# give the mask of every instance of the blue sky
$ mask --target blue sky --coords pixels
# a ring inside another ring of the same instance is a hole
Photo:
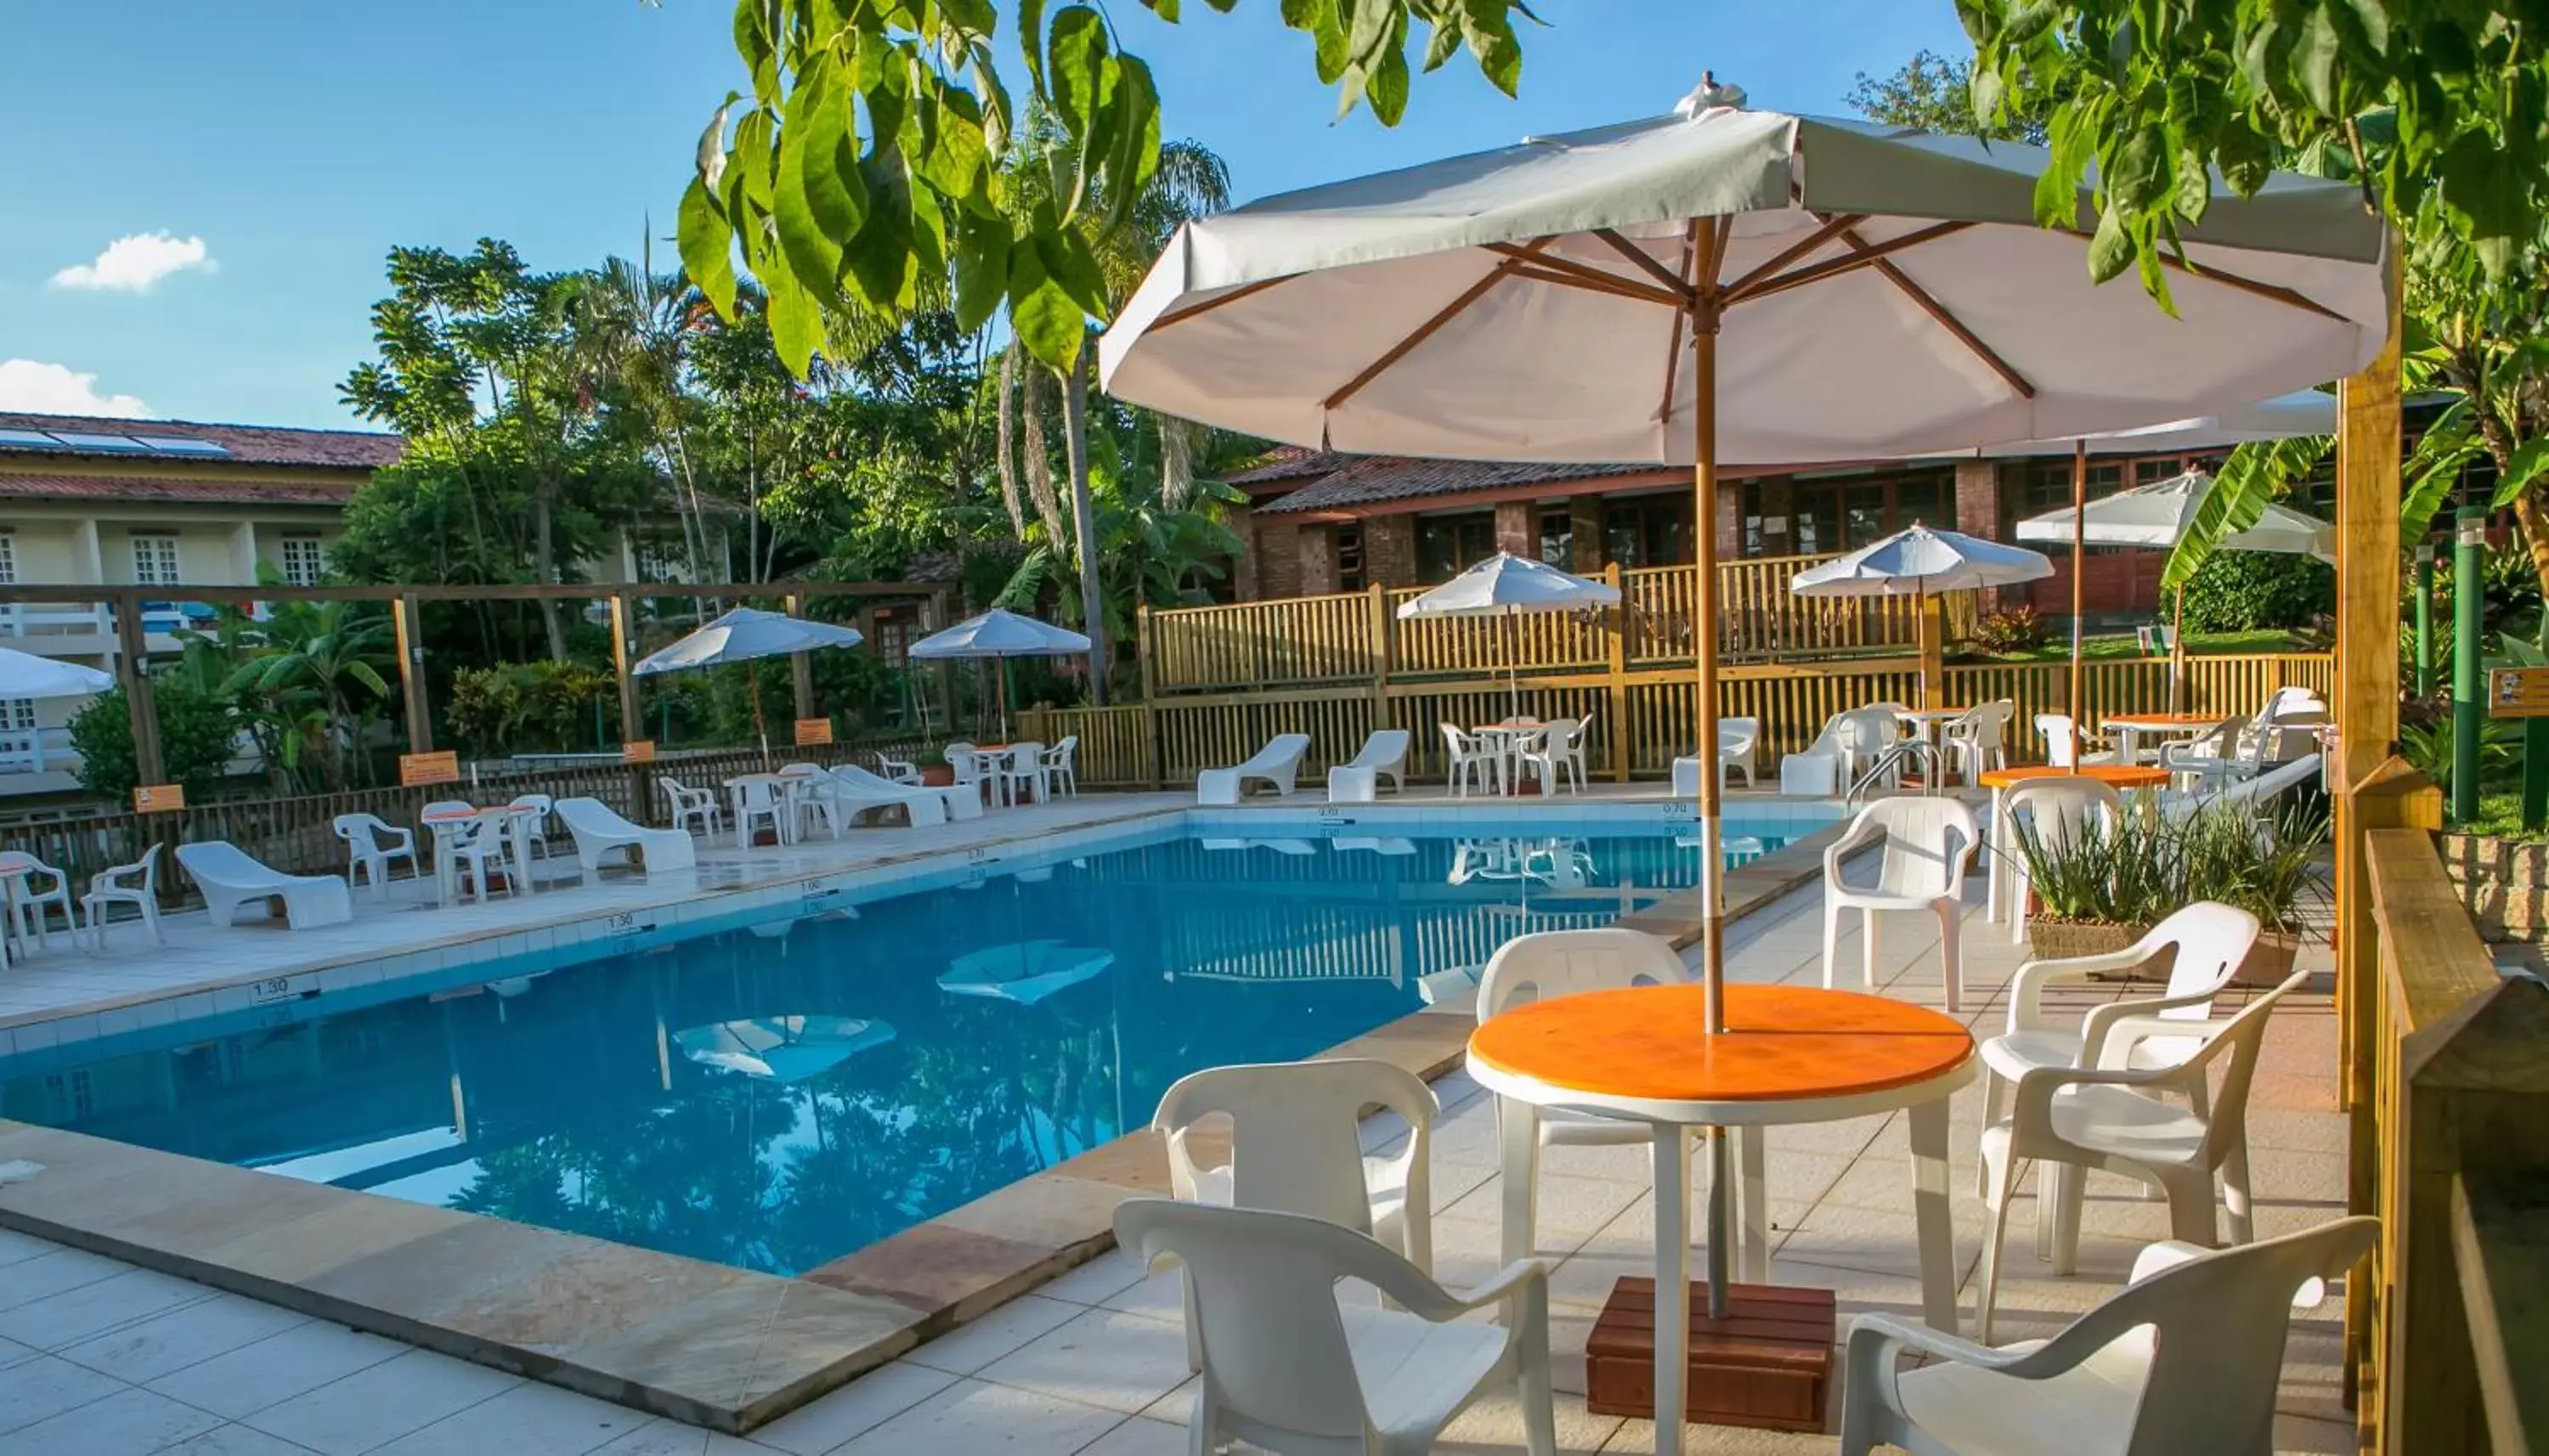
[[[665,234],[698,131],[736,76],[727,4],[711,0],[242,0],[226,6],[143,0],[78,5],[0,0],[0,151],[12,164],[0,202],[0,409],[128,396],[157,416],[310,425],[348,424],[335,385],[369,350],[368,318],[389,246],[507,237],[538,268],[580,267],[638,248],[649,213]],[[1964,52],[1948,0],[1537,0],[1551,27],[1526,31],[1522,98],[1508,101],[1460,62],[1418,82],[1407,119],[1392,132],[1361,112],[1341,123],[1311,72],[1306,39],[1280,28],[1274,0],[1246,0],[1228,17],[1190,0],[1182,26],[1161,26],[1132,0],[1109,6],[1127,41],[1160,74],[1169,132],[1202,140],[1227,157],[1241,198],[1666,109],[1708,68],[1747,87],[1757,106],[1833,113],[1858,71],[1887,72],[1922,47]],[[132,282],[173,266],[142,291],[97,285]]]

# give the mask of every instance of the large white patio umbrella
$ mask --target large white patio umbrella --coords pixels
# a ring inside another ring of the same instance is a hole
[[[1023,1005],[1033,1005],[1070,986],[1089,979],[1114,964],[1114,954],[1100,948],[1073,946],[1052,938],[990,947],[957,957],[936,980],[941,989],[952,994],[1008,1000]]]
[[[12,649],[0,648],[0,698],[47,698],[91,695],[111,690],[116,684],[115,678],[106,673],[65,661],[42,657]]]
[[[1696,500],[1698,742],[1714,743],[1718,708],[1716,529],[1719,462],[1852,462],[1945,453],[1999,440],[2060,438],[2182,419],[2216,402],[2263,398],[2352,373],[2383,345],[2391,313],[2385,230],[2352,185],[2278,174],[2252,199],[2217,194],[2168,274],[2174,317],[2132,286],[2093,286],[2081,236],[2037,226],[2033,194],[2047,155],[2039,148],[1870,124],[1740,110],[1741,92],[1704,83],[1674,115],[1565,135],[1276,197],[1183,226],[1100,342],[1103,386],[1125,402],[1285,442],[1362,453],[1523,461],[1692,464]],[[1712,1031],[1723,1027],[1723,890],[1706,903],[1703,957]],[[1718,774],[1702,774],[1700,827],[1710,855],[1723,855]],[[1725,1290],[1721,1239],[1711,1238],[1712,1305]],[[1657,1442],[1677,1447],[1679,1422],[1665,1420]]]
[[[1789,584],[1793,594],[1818,597],[1910,596],[1921,598],[1917,617],[1926,640],[1930,628],[1929,597],[1950,592],[1979,590],[2033,581],[2052,575],[2052,562],[2038,551],[2004,545],[1954,531],[1935,530],[1919,523],[1858,550],[1796,574]],[[1923,680],[1923,705],[1928,706],[1928,681]]]
[[[1501,552],[1472,566],[1446,583],[1400,604],[1395,614],[1402,620],[1442,617],[1502,616],[1505,620],[1504,654],[1507,658],[1511,711],[1519,712],[1518,669],[1512,641],[1513,618],[1526,611],[1560,611],[1619,605],[1622,593],[1607,584],[1569,574],[1542,562],[1507,552]]]
[[[2020,521],[2015,532],[2021,540],[2066,540],[2073,543],[2075,581],[2080,547],[2091,544],[2172,550],[2185,536],[2214,486],[2214,477],[2199,468],[2147,485],[2131,487],[2076,507],[2047,512]],[[2333,525],[2296,510],[2269,502],[2253,525],[2221,539],[2225,549],[2309,555],[2332,565],[2335,559]],[[2184,669],[2182,583],[2175,595],[2171,635],[2171,700],[2173,708],[2181,696]],[[2075,611],[2072,640],[2074,713],[2078,712],[2078,679],[2082,658],[2082,635]]]
[[[792,655],[824,647],[855,647],[865,639],[857,629],[739,606],[641,660],[630,670],[633,677],[742,663],[747,665],[755,725],[765,760],[769,757],[769,741],[758,684],[757,662],[763,658]]]
[[[922,660],[987,659],[995,662],[1002,738],[1008,737],[1009,711],[1004,660],[1015,657],[1084,655],[1091,650],[1091,641],[1086,635],[1001,609],[995,608],[918,640],[907,649],[907,657]]]

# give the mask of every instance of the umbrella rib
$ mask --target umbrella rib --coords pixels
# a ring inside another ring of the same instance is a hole
[[[1741,290],[1729,290],[1726,299],[1727,304],[1747,303],[1871,266],[1883,258],[1933,240],[1965,230],[1977,225],[1970,222],[1953,221],[1940,223],[1865,248],[1848,256],[1815,264],[1762,280]]]
[[[1731,283],[1723,290],[1730,298],[1739,297],[1755,284],[1822,247],[1842,231],[1866,221],[1866,215],[1851,214],[1829,220],[1809,236],[1783,250]]]
[[[1512,252],[1469,287],[1321,403],[1323,410],[1332,412],[1494,287],[1497,283],[1519,271],[1527,259],[1535,258],[1556,239],[1544,236]],[[1496,245],[1499,251],[1507,245]]]
[[[1676,272],[1666,267],[1613,228],[1594,228],[1594,235],[1615,251],[1654,279],[1662,287],[1687,304],[1694,296],[1693,288]]]
[[[1682,347],[1682,331],[1687,321],[1687,310],[1676,311],[1672,322],[1665,367],[1662,396],[1655,417],[1659,423],[1670,423],[1677,379],[1678,358]],[[1686,278],[1690,272],[1699,230],[1703,224],[1695,218],[1685,228],[1677,272]]]
[[[1286,274],[1242,285],[1226,293],[1193,305],[1168,312],[1152,326],[1155,331],[1239,301],[1300,276],[1296,274]]]
[[[2031,384],[1891,260],[1879,260],[1874,265],[1876,270],[1992,370],[2022,398],[2032,400],[2037,392]],[[1846,228],[1839,235],[1852,247],[1863,252],[1869,247],[1853,228]]]
[[[1677,308],[1684,306],[1685,298],[1584,263],[1544,253],[1529,256],[1518,272],[1535,280],[1573,286]],[[1489,251],[1522,260],[1522,250],[1510,244],[1490,243],[1482,245]]]
[[[2159,255],[2161,265],[2190,277],[2211,282],[2340,322],[2352,322],[2345,316],[2288,287],[2269,284],[2224,270],[2198,267],[2180,258],[2164,252]],[[2084,239],[2091,236],[2090,232],[2074,228],[2056,229]]]

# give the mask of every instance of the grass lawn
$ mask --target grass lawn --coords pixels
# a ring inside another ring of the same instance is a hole
[[[2316,646],[2306,644],[2302,634],[2286,630],[2272,629],[2240,632],[2188,633],[2186,642],[2189,655],[2225,654],[2264,654],[2315,650]],[[2135,634],[2093,634],[2084,641],[2085,659],[2128,659],[2142,656]],[[2010,662],[2068,661],[2069,651],[2068,636],[2060,633],[2040,646],[2020,652],[1994,655],[1992,660]]]

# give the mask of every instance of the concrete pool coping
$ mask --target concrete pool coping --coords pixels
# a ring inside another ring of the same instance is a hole
[[[715,1430],[744,1434],[1113,1247],[1113,1210],[1127,1198],[1168,1194],[1168,1168],[1158,1138],[1136,1131],[797,1277],[775,1276],[0,1119],[0,1226]],[[1432,1080],[1461,1064],[1473,1018],[1465,1009],[1414,1011],[1320,1053],[1384,1059]],[[1828,824],[1725,875],[1730,925],[1818,877],[1838,824]],[[1700,891],[1686,889],[1617,922],[1656,933],[1685,951],[1702,935]]]

